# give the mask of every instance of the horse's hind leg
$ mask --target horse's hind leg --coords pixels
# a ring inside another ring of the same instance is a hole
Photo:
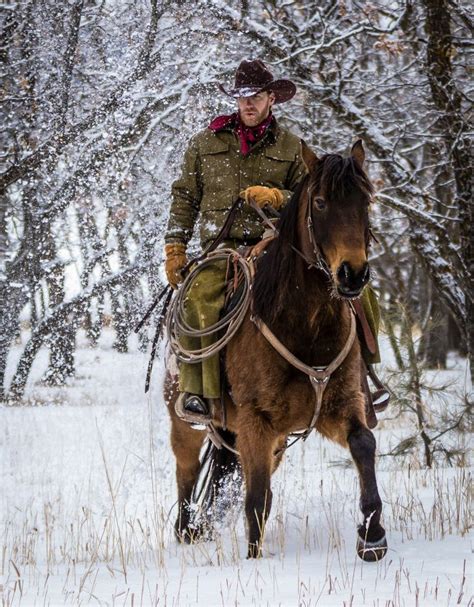
[[[178,540],[188,543],[198,539],[199,532],[190,527],[192,513],[190,507],[192,492],[200,470],[199,454],[204,438],[204,433],[190,428],[187,424],[172,415],[171,443],[176,459],[176,475],[178,494],[178,514],[175,523],[175,533]]]
[[[358,469],[359,475],[361,492],[360,507],[365,520],[358,530],[357,555],[365,561],[377,561],[384,557],[387,551],[387,543],[384,529],[380,523],[382,504],[378,491],[375,472],[375,457],[376,443],[373,433],[366,427],[359,422],[353,422],[347,438],[351,454]]]
[[[204,432],[193,429],[179,418],[175,411],[175,403],[179,396],[177,376],[168,371],[165,376],[163,395],[171,418],[171,444],[176,460],[176,475],[178,495],[178,513],[174,528],[177,540],[190,543],[197,538],[198,532],[190,527],[191,519],[190,503],[193,489],[199,474],[200,468],[199,453],[205,437]],[[167,361],[170,366],[174,364]]]

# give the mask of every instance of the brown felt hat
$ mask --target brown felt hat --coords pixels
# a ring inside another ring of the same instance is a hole
[[[261,60],[243,60],[237,69],[233,88],[227,91],[222,85],[219,85],[220,90],[226,94],[234,98],[245,97],[249,97],[262,91],[271,90],[275,95],[275,103],[282,103],[291,99],[296,94],[296,86],[292,81],[284,79],[274,80],[273,75]]]

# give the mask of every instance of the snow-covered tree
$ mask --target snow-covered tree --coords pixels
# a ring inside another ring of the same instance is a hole
[[[8,391],[20,396],[38,348],[48,344],[51,354],[46,380],[60,384],[74,371],[75,330],[82,325],[93,342],[109,316],[116,330],[116,349],[125,351],[128,337],[143,307],[160,287],[161,246],[171,184],[189,137],[216,114],[234,110],[231,102],[218,92],[217,83],[231,81],[236,66],[243,57],[263,58],[275,74],[292,78],[300,89],[293,103],[278,110],[280,118],[319,152],[347,151],[352,139],[362,137],[369,152],[368,170],[378,189],[372,220],[381,245],[372,253],[383,304],[392,308],[400,303],[413,309],[412,320],[424,329],[424,342],[419,354],[434,351],[430,318],[436,317],[464,343],[443,343],[438,363],[448,347],[462,348],[472,356],[472,206],[470,202],[472,159],[469,136],[469,82],[467,74],[470,16],[460,3],[450,0],[414,2],[301,1],[273,0],[254,2],[225,1],[77,0],[67,3],[28,1],[8,2],[2,27],[3,168],[0,177],[0,244],[3,258],[0,288],[0,383],[6,392],[4,376],[7,355],[25,316],[32,331]]]

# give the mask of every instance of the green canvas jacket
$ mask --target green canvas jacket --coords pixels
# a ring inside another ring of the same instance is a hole
[[[165,243],[181,242],[187,244],[192,237],[195,225],[199,222],[200,240],[203,248],[217,236],[232,205],[238,197],[240,192],[250,186],[258,185],[281,189],[284,194],[284,205],[289,200],[297,184],[306,173],[306,168],[302,160],[300,139],[288,131],[275,124],[270,126],[262,139],[256,143],[247,156],[241,154],[238,138],[231,129],[215,132],[207,128],[193,137],[185,154],[180,177],[172,185],[172,200],[167,230],[165,237]],[[245,205],[231,228],[230,238],[240,241],[253,241],[261,237],[264,228],[256,213]]]

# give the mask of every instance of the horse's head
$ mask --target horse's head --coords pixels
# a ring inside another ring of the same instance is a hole
[[[347,298],[357,297],[369,280],[368,247],[370,236],[368,211],[373,188],[363,168],[365,154],[361,139],[353,145],[350,156],[346,158],[336,154],[327,154],[320,159],[303,143],[303,158],[307,166],[309,174],[301,191],[299,217],[301,240],[300,246],[306,258],[317,261],[321,267],[325,267],[330,275],[337,294]]]

